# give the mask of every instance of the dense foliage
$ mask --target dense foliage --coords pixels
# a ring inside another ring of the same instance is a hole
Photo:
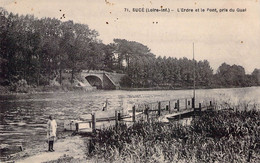
[[[1,24],[0,33],[0,49],[1,71],[1,84],[9,84],[13,82],[16,82],[22,79],[26,80],[29,85],[40,85],[49,84],[49,80],[53,79],[58,74],[67,69],[71,70],[72,78],[75,72],[82,69],[97,69],[101,67],[101,64],[93,64],[98,60],[102,59],[102,52],[105,47],[97,39],[98,33],[94,30],[89,29],[87,25],[73,23],[72,21],[62,22],[60,20],[48,18],[37,19],[30,15],[20,16],[9,13],[2,9],[0,10],[0,20]]]
[[[184,126],[174,123],[167,124],[158,122],[150,124],[144,123],[137,123],[127,129],[123,124],[117,132],[115,129],[109,129],[101,131],[97,136],[90,152],[91,157],[98,162],[183,162],[258,162],[260,159],[260,146],[259,142],[260,134],[260,112],[255,110],[248,111],[223,111],[205,112],[199,117],[193,119],[191,126]]]
[[[68,71],[71,75],[70,80],[72,84],[76,73],[85,70],[100,70],[120,72],[127,74],[122,80],[121,85],[125,87],[146,87],[187,88],[192,87],[194,74],[193,70],[195,65],[196,69],[195,75],[196,79],[196,85],[200,87],[228,87],[260,85],[260,70],[256,69],[251,75],[246,75],[243,67],[235,65],[231,66],[223,63],[220,67],[215,75],[207,60],[201,61],[194,61],[186,58],[162,57],[157,57],[152,53],[148,47],[140,43],[123,39],[114,39],[113,43],[105,45],[98,38],[98,32],[89,28],[87,25],[75,23],[72,21],[63,22],[54,18],[44,18],[38,19],[31,15],[21,16],[10,13],[0,7],[0,63],[1,67],[0,72],[0,85],[9,85],[17,83],[21,80],[25,80],[28,86],[50,85],[50,80],[54,79],[63,85],[63,73]]]

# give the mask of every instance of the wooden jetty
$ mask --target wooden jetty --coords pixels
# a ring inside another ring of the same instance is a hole
[[[113,110],[99,111],[89,114],[81,116],[82,120],[78,121],[79,120],[70,120],[64,122],[64,129],[74,131],[80,134],[95,133],[103,129],[110,128],[108,127],[118,126],[119,123],[123,123],[130,127],[133,123],[141,121],[150,122],[154,121],[169,122],[172,120],[180,119],[181,117],[193,115],[200,113],[201,111],[210,110],[214,109],[214,105],[211,101],[198,104],[198,107],[195,107],[195,101],[192,97],[191,99],[184,98],[182,99],[175,99],[167,101],[162,101],[151,103],[141,104],[133,106],[131,110]]]

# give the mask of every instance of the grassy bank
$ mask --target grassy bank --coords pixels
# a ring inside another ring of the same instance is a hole
[[[14,89],[10,86],[0,86],[0,91],[2,95],[16,94],[19,93],[34,93],[51,92],[61,92],[78,91],[92,91],[97,89],[93,87],[87,87],[89,88],[84,87],[68,86],[35,86],[21,87],[17,87],[17,89]]]
[[[116,133],[115,129],[109,129],[101,131],[96,137],[94,142],[90,144],[90,153],[91,161],[104,162],[248,162],[259,162],[260,158],[260,126],[260,111],[251,110],[249,111],[221,111],[205,112],[199,117],[195,117],[192,122],[191,126],[182,126],[175,122],[167,124],[158,122],[150,124],[144,123],[137,123],[129,128],[123,125],[120,128]]]

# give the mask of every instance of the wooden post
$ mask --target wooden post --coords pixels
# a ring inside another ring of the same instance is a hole
[[[115,125],[117,131],[118,128],[118,111],[115,111]]]
[[[180,111],[179,99],[178,101],[177,99],[177,111]]]
[[[121,118],[121,114],[122,113],[118,112],[118,124],[120,124]]]
[[[96,120],[95,113],[92,113],[92,132],[95,133],[96,133]]]
[[[199,105],[199,111],[201,111],[202,107],[200,102]]]
[[[171,101],[169,101],[169,113],[171,113]]]
[[[177,100],[177,110],[179,113],[180,109],[180,102],[181,101]],[[181,118],[181,114],[179,114],[178,119],[179,121]]]
[[[195,100],[196,99],[192,98],[192,108],[195,109]]]
[[[187,108],[187,99],[185,99],[185,108],[187,111],[188,106]]]
[[[150,122],[149,119],[149,107],[147,107],[146,112],[147,122],[149,123]]]
[[[209,101],[209,105],[208,109],[211,110],[213,110],[214,109],[212,103],[212,101]]]
[[[78,122],[75,124],[76,128],[76,132],[80,131],[79,130],[79,123]]]
[[[133,106],[132,109],[132,120],[135,124],[136,119],[135,121],[136,111],[135,106]]]
[[[161,113],[161,102],[158,102],[158,114],[160,117]]]

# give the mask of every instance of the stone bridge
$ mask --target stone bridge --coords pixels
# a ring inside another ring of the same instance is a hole
[[[92,70],[88,71],[89,70],[83,70],[80,74],[81,78],[86,80],[92,87],[96,87],[98,89],[120,89],[120,85],[119,83],[121,79],[124,75],[124,74],[115,73],[103,71],[96,70]]]

